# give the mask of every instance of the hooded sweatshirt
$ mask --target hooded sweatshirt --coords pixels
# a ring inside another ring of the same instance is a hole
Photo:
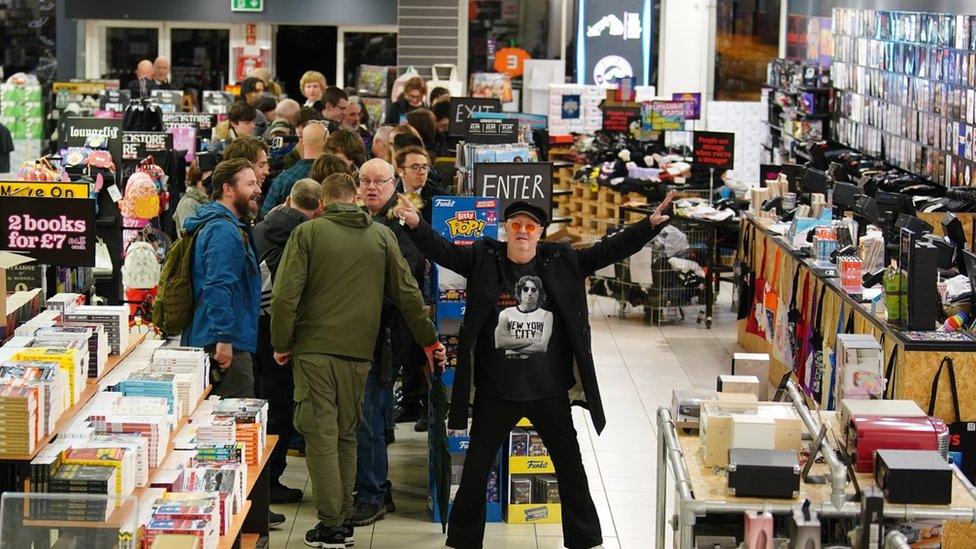
[[[255,352],[260,301],[260,276],[256,253],[250,228],[239,220],[228,208],[219,202],[211,202],[200,207],[195,215],[186,221],[184,227],[189,234],[198,231],[194,246],[191,271],[195,306],[193,319],[182,335],[182,345],[203,347],[217,343],[231,343],[235,351]]]
[[[275,280],[271,309],[271,342],[275,351],[296,354],[326,354],[361,361],[371,361],[379,329],[384,295],[391,298],[403,315],[415,339],[425,347],[437,342],[437,334],[425,311],[421,293],[399,249],[396,238],[389,228],[372,221],[368,215],[353,204],[333,203],[319,218],[298,225],[287,242]]]
[[[186,192],[180,200],[173,215],[178,234],[182,234],[186,220],[193,216],[202,205],[211,201],[206,193],[195,186],[187,187]]]

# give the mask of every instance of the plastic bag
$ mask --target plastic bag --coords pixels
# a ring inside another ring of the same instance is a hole
[[[662,230],[650,243],[656,249],[661,250],[666,257],[673,257],[678,256],[687,251],[690,247],[688,237],[683,232],[672,225],[667,225]]]

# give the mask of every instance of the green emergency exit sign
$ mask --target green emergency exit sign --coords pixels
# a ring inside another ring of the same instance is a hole
[[[231,6],[232,12],[264,12],[264,0],[231,0]]]

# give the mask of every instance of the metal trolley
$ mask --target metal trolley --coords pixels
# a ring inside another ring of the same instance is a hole
[[[861,516],[861,503],[850,500],[855,492],[853,483],[849,482],[848,469],[836,455],[827,438],[820,436],[822,425],[811,413],[798,386],[790,379],[783,387],[783,392],[792,403],[811,438],[815,438],[811,444],[824,458],[825,463],[813,463],[809,472],[827,478],[826,484],[801,483],[800,497],[793,501],[734,497],[725,493],[725,476],[701,465],[697,457],[698,435],[680,434],[668,407],[659,408],[657,414],[658,434],[655,545],[659,549],[665,547],[666,527],[670,523],[675,534],[674,547],[693,549],[695,528],[697,521],[709,515],[743,514],[747,511],[768,512],[777,515],[789,514],[801,509],[804,500],[810,500],[813,509],[821,516],[827,518],[856,518]],[[953,500],[950,506],[884,504],[883,515],[885,519],[895,521],[935,520],[976,522],[976,489],[954,465]],[[670,469],[675,496],[675,510],[669,522],[667,518],[668,473]],[[893,532],[885,539],[885,547],[909,547],[903,535]],[[870,474],[856,474],[860,486],[870,486],[873,481]],[[811,447],[811,460],[815,453]]]

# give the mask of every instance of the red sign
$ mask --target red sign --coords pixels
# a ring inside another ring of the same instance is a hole
[[[735,137],[734,133],[695,131],[694,136],[694,150],[693,155],[695,164],[701,167],[723,170],[733,169],[734,163]]]
[[[256,45],[256,23],[246,23],[246,45]]]
[[[606,106],[603,110],[603,130],[608,132],[623,133],[628,133],[632,122],[640,120],[640,107],[616,106]]]

